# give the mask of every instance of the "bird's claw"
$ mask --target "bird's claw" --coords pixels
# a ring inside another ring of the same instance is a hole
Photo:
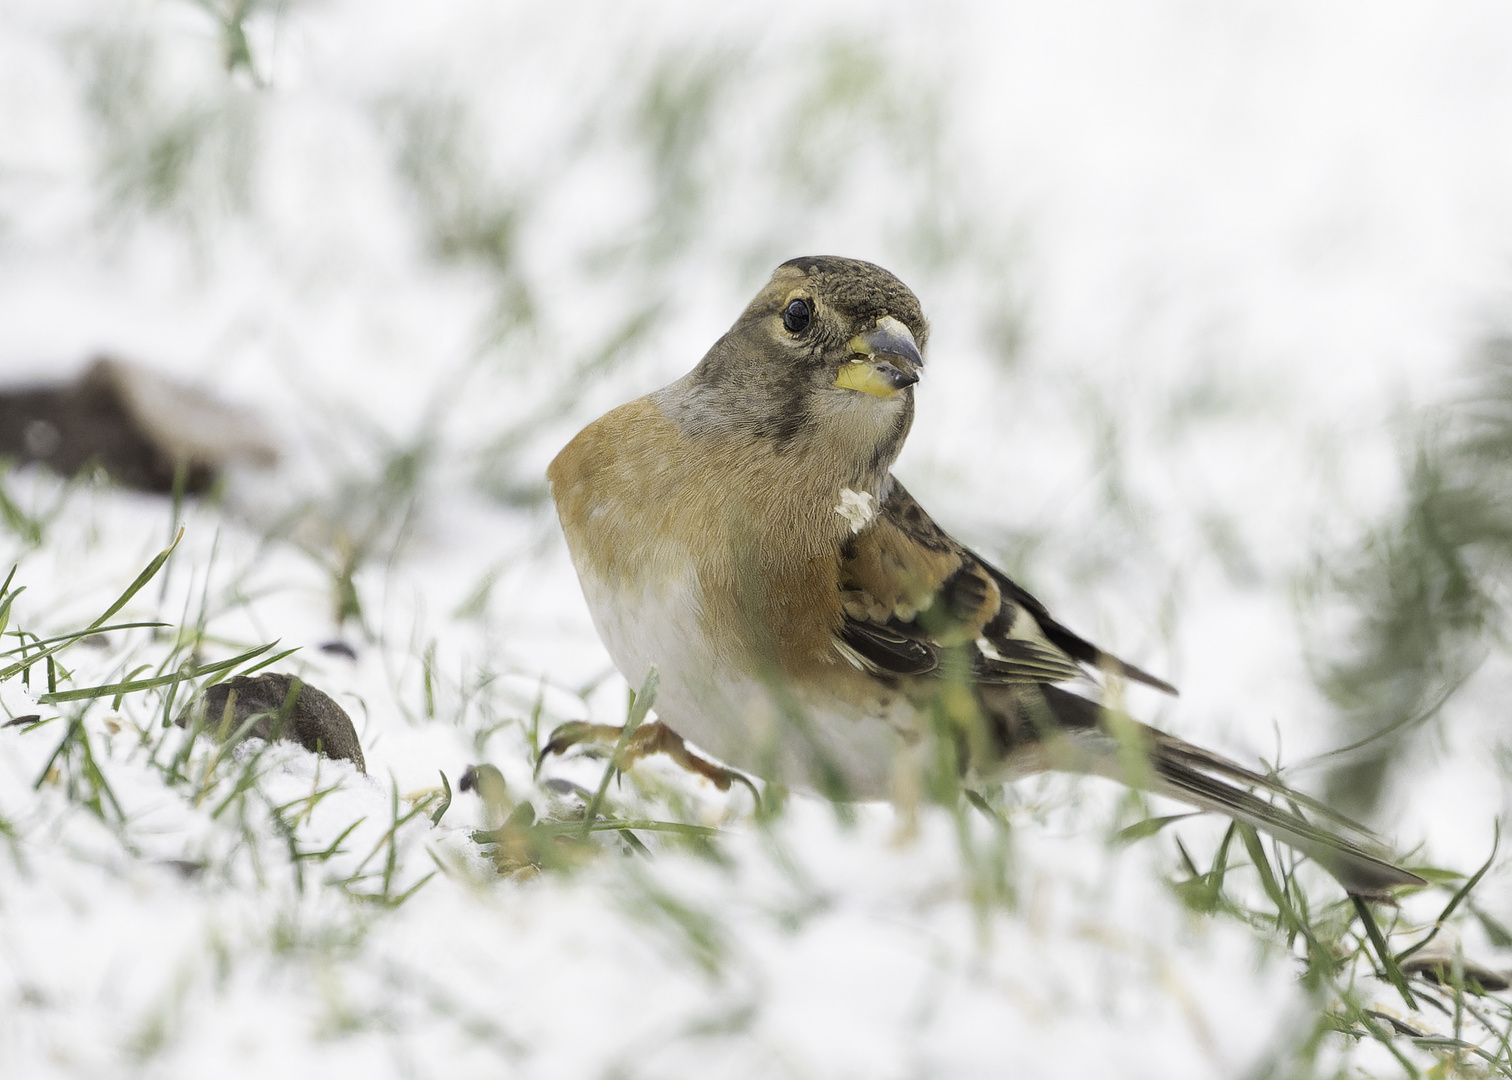
[[[739,772],[710,761],[691,750],[680,735],[659,721],[642,724],[633,734],[620,763],[621,770],[629,768],[636,760],[657,753],[664,754],[680,767],[713,783],[722,792],[730,790],[732,784],[739,782],[750,792],[757,806],[761,805],[760,795],[751,779]],[[563,754],[574,746],[585,743],[616,745],[623,731],[619,726],[573,721],[558,726],[552,732],[536,763],[536,773],[547,756]]]
[[[549,756],[564,754],[575,745],[584,742],[608,743],[612,745],[617,741],[621,728],[610,725],[594,724],[582,721],[572,721],[560,725],[553,730],[547,744],[539,751],[533,772],[538,776],[542,765]]]

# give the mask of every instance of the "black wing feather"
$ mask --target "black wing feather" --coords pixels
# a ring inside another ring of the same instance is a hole
[[[972,553],[978,562],[996,581],[1003,595],[1005,611],[1010,603],[1019,606],[1029,613],[1039,625],[1046,638],[1071,657],[1099,670],[1109,668],[1128,678],[1175,696],[1180,693],[1174,686],[1134,665],[1105,652],[1067,628],[1053,617],[1043,603],[994,566]]]
[[[921,676],[939,673],[942,657],[946,650],[914,622],[904,622],[895,618],[883,625],[846,616],[838,637],[853,659],[872,674],[888,676]],[[992,684],[1054,683],[1074,679],[1083,674],[1082,669],[1058,650],[1032,641],[1009,639],[993,645],[994,655],[987,655],[974,643],[964,643],[958,647],[969,651],[972,677],[976,682]]]
[[[939,651],[936,647],[905,632],[903,625],[896,620],[885,626],[857,620],[847,616],[839,634],[839,639],[865,668],[874,674],[898,676],[921,676],[935,671],[939,665]]]
[[[945,556],[953,569],[936,582],[930,602],[915,614],[896,611],[883,622],[881,612],[847,611],[835,640],[850,660],[861,668],[881,677],[913,677],[940,674],[943,658],[950,649],[969,650],[971,676],[987,684],[1058,683],[1085,676],[1081,663],[1098,670],[1111,670],[1174,695],[1171,685],[1106,653],[1060,624],[1040,601],[992,565],[953,540],[924,511],[896,479],[882,503],[879,525],[897,531],[921,552],[921,564]],[[1039,626],[1040,634],[1027,633],[1017,623],[1026,614]],[[995,588],[999,605],[985,624],[977,621],[991,602]]]

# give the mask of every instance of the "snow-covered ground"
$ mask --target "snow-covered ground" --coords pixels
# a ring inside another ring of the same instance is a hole
[[[622,720],[627,692],[594,636],[544,492],[543,465],[583,422],[686,371],[783,258],[829,252],[879,261],[914,287],[933,323],[930,372],[899,474],[942,524],[1006,565],[1076,629],[1182,686],[1177,702],[1130,691],[1136,714],[1242,760],[1300,761],[1349,740],[1311,676],[1348,626],[1298,584],[1349,554],[1397,506],[1420,407],[1462,395],[1465,358],[1507,322],[1512,223],[1512,14],[1501,5],[986,3],[774,5],[9,0],[0,19],[0,379],[67,377],[104,351],[192,381],[257,412],[288,448],[275,472],[233,474],[221,498],[187,506],[25,469],[7,471],[0,562],[18,564],[8,628],[49,637],[95,620],[183,526],[175,554],[117,618],[168,623],[69,647],[59,689],[139,679],[190,656],[206,664],[277,639],[281,663],[344,704],[362,736],[367,776],[284,744],[186,754],[158,689],[46,707],[44,669],[0,683],[0,705],[51,722],[0,729],[0,1076],[892,1077],[1328,1075],[1403,1071],[1384,1046],[1326,1034],[1314,1059],[1299,1049],[1334,1006],[1272,924],[1197,913],[1168,882],[1185,877],[1175,838],[1206,868],[1223,823],[1195,819],[1128,846],[1107,841],[1144,810],[1106,783],[1051,777],[1015,785],[988,816],[926,811],[912,840],[885,806],[843,813],[800,795],[775,820],[653,761],[608,790],[616,814],[719,828],[711,846],[645,830],[569,867],[503,868],[470,837],[521,803],[566,818],[575,800],[532,776],[531,745],[563,719]],[[1472,872],[1486,857],[1509,794],[1497,667],[1394,777],[1375,823],[1423,863]],[[506,776],[502,803],[457,792],[438,825],[436,789],[485,761]],[[1396,949],[1445,905],[1454,886],[1409,900]],[[594,788],[604,762],[573,757],[542,774]],[[1475,893],[1481,910],[1512,921],[1498,866]],[[1406,1017],[1395,989],[1367,977],[1360,1000]],[[1495,968],[1507,960],[1470,921],[1466,954]],[[1234,871],[1235,895],[1266,904],[1253,872]],[[1409,1024],[1447,1034],[1455,1022],[1428,1010]],[[1307,878],[1317,904],[1340,898],[1322,877]],[[1436,1052],[1396,1041],[1424,1069]]]

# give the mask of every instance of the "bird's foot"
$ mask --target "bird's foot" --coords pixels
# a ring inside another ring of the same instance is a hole
[[[639,759],[657,753],[664,754],[680,767],[710,781],[721,791],[727,791],[737,782],[745,786],[759,807],[760,796],[753,782],[743,774],[710,761],[691,750],[680,735],[658,720],[640,725],[633,734],[619,764],[622,771]],[[558,726],[541,752],[537,767],[549,756],[563,754],[574,746],[588,743],[615,746],[624,730],[619,726],[575,721]]]

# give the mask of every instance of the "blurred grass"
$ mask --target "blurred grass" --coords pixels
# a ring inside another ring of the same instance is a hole
[[[535,321],[536,313],[528,278],[517,247],[521,216],[529,211],[527,197],[491,169],[481,148],[485,145],[465,103],[451,96],[399,96],[380,109],[380,121],[393,129],[395,172],[414,198],[416,214],[433,256],[444,264],[471,264],[482,268],[490,278],[495,294],[493,324],[484,334],[487,341],[498,342],[517,329],[528,329]]]
[[[194,0],[214,21],[220,34],[222,58],[225,71],[231,75],[244,74],[257,85],[263,85],[263,80],[255,62],[249,36],[248,22],[267,12],[275,22],[290,7],[293,0]]]
[[[1321,571],[1312,584],[1319,598],[1350,613],[1354,624],[1342,646],[1324,642],[1316,661],[1316,681],[1338,711],[1348,745],[1329,757],[1328,798],[1358,815],[1376,808],[1396,771],[1432,752],[1431,732],[1451,720],[1451,704],[1492,653],[1504,650],[1512,547],[1512,338],[1492,337],[1468,366],[1469,391],[1462,399],[1415,418],[1403,470],[1401,501],[1386,520],[1375,526],[1337,565]]]
[[[236,81],[203,73],[189,91],[169,80],[159,42],[127,23],[126,27],[80,34],[73,50],[84,81],[84,102],[98,134],[97,185],[102,194],[101,213],[105,221],[125,223],[144,216],[163,217],[193,231],[202,229],[212,216],[245,211],[250,207],[253,171],[257,155],[258,128],[256,103]]]
[[[434,827],[439,789],[403,805],[391,782],[387,820],[357,848],[350,839],[362,818],[317,843],[304,838],[314,809],[336,789],[317,774],[307,797],[275,802],[263,787],[269,748],[235,756],[205,743],[198,722],[183,730],[163,723],[202,672],[261,662],[264,647],[207,666],[183,660],[215,645],[213,613],[190,610],[183,629],[171,634],[114,632],[119,680],[75,689],[63,667],[53,676],[63,738],[37,782],[121,831],[127,842],[134,825],[112,791],[110,761],[98,752],[102,719],[90,709],[107,701],[139,730],[142,750],[165,784],[238,839],[222,859],[249,859],[262,889],[278,891],[280,850],[297,895],[314,887],[339,890],[368,914],[348,927],[320,930],[304,948],[338,966],[360,956],[366,925],[403,905],[434,879],[422,845],[400,846],[399,834]],[[1306,869],[1294,853],[1232,828],[1205,870],[1178,840],[1183,866],[1169,881],[1175,895],[1204,917],[1235,920],[1293,955],[1315,1013],[1257,1076],[1332,1076],[1328,1066],[1361,1040],[1386,1049],[1410,1077],[1474,1058],[1493,1075],[1512,1076],[1505,1052],[1512,1011],[1453,970],[1407,979],[1395,965],[1449,927],[1474,917],[1479,875],[1432,874],[1449,899],[1432,926],[1411,926],[1397,912],[1354,905]],[[719,830],[679,817],[676,793],[631,773],[610,807],[607,796],[619,762],[614,755],[604,764],[597,794],[554,799],[538,788],[500,786],[502,828],[473,837],[510,878],[546,873],[574,880],[587,867],[610,873],[618,905],[688,968],[738,998],[748,964],[720,907],[657,868],[683,854],[724,874],[734,873]],[[1021,918],[1013,835],[1016,825],[1031,825],[1037,811],[1004,789],[977,792],[955,789],[942,802],[957,835],[961,897],[976,913],[985,947],[995,918]],[[448,685],[442,667],[426,666],[437,723],[468,701],[476,745],[509,755],[527,752],[540,708],[512,707],[486,677]],[[767,855],[795,895],[766,906],[784,933],[796,933],[833,902],[808,883],[809,872],[777,798],[757,821]],[[12,629],[35,670],[107,625],[171,563],[172,551],[163,551],[99,618],[39,649],[38,635]],[[127,1048],[145,1060],[165,1053],[177,1035],[183,989],[196,981],[187,974],[148,1007]],[[1376,974],[1398,985],[1409,1011],[1398,1018],[1381,1012],[1369,983]],[[356,1005],[332,1013],[333,1030],[357,1032],[384,1021]],[[1163,819],[1122,829],[1117,844],[1156,836],[1176,819]],[[1433,1034],[1433,1014],[1456,1016],[1452,1037]],[[457,1023],[469,1022],[450,996],[430,995]],[[486,1037],[518,1052],[509,1034],[494,1026]],[[306,872],[340,862],[342,868],[312,881]],[[155,677],[139,678],[142,664],[156,653]],[[20,584],[12,580],[0,592],[0,611]],[[646,714],[647,691],[629,716],[632,723]],[[19,679],[25,668],[14,665],[0,675]],[[501,718],[511,738],[496,743]],[[24,738],[58,727],[46,722]]]
[[[717,50],[680,50],[667,54],[652,70],[632,111],[631,133],[642,149],[651,184],[652,200],[636,242],[621,251],[631,264],[657,266],[682,253],[696,237],[696,226],[712,186],[718,182],[709,172],[721,166],[706,153],[713,131],[719,123],[722,98],[733,91],[741,60],[733,51]]]

